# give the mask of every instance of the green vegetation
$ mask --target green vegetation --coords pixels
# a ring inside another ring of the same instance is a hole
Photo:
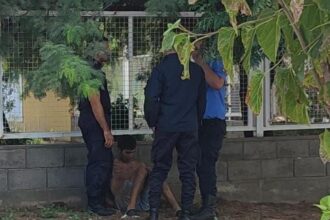
[[[164,33],[164,37],[161,52],[174,48],[177,52],[184,68],[182,79],[189,79],[189,67],[187,63],[196,43],[205,39],[216,36],[218,52],[224,63],[225,69],[230,78],[234,76],[233,67],[235,63],[235,43],[238,39],[242,43],[244,50],[239,60],[247,74],[251,74],[251,78],[246,99],[247,105],[258,115],[262,104],[262,89],[264,74],[251,67],[251,60],[252,48],[256,44],[261,48],[263,53],[273,64],[272,68],[275,72],[275,82],[277,100],[281,113],[293,122],[308,124],[309,120],[308,112],[310,100],[306,93],[306,89],[313,88],[318,91],[318,100],[323,106],[326,111],[330,116],[330,33],[330,5],[327,0],[317,0],[297,1],[279,0],[275,1],[264,10],[253,15],[249,5],[245,0],[221,0],[229,16],[230,26],[225,26],[211,32],[199,33],[188,31],[179,21],[168,25],[168,29]],[[329,132],[325,131],[320,137],[321,141],[321,158],[325,163],[330,161],[329,156],[330,149]],[[235,17],[239,14],[249,18],[241,22]]]
[[[321,220],[329,220],[330,218],[330,196],[327,196],[325,197],[320,200],[320,204],[316,204],[315,206],[321,209],[322,213]]]

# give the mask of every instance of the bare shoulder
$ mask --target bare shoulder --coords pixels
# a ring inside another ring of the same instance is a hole
[[[137,160],[135,160],[134,162],[133,160],[133,165],[138,168],[143,167],[147,167],[145,163]]]

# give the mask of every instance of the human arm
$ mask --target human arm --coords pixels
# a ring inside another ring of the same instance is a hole
[[[198,51],[194,51],[192,54],[192,56],[196,64],[197,63],[202,68],[205,74],[205,79],[208,85],[212,88],[217,90],[222,88],[225,84],[225,79],[215,72],[204,60],[201,55]],[[223,70],[217,69],[218,70],[215,70],[219,72]]]
[[[160,98],[162,90],[162,86],[161,73],[157,68],[154,68],[149,79],[145,88],[145,97],[144,108],[145,118],[150,128],[154,128],[155,127],[157,123],[160,110]]]
[[[101,128],[102,128],[105,141],[105,145],[107,148],[111,148],[112,144],[113,146],[114,139],[110,128],[106,120],[105,115],[102,104],[101,103],[100,95],[99,94],[95,94],[91,96],[90,95],[89,100],[93,113],[97,121]]]
[[[198,93],[197,107],[198,115],[198,122],[201,123],[206,107],[206,86],[204,74],[201,74],[201,82],[199,86]],[[203,72],[202,69],[201,72]]]

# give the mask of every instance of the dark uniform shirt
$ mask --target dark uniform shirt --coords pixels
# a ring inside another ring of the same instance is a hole
[[[165,56],[161,63],[154,68],[145,89],[145,103],[144,107],[145,113],[145,117],[149,127],[156,127],[159,131],[172,132],[196,131],[202,118],[205,109],[206,97],[206,93],[204,73],[200,66],[190,61],[190,80],[182,80],[181,77],[183,71],[183,67],[180,62],[176,53]]]
[[[103,88],[99,89],[101,104],[102,104],[106,120],[110,127],[111,111],[111,102],[107,86],[106,78],[105,77],[105,73],[101,72],[104,76],[103,84]],[[96,122],[97,124],[97,121],[92,110],[92,108],[88,98],[82,98],[80,100],[78,108],[80,112],[80,120],[85,122],[88,123]],[[93,67],[94,69],[99,70],[103,67],[100,63],[96,63]]]

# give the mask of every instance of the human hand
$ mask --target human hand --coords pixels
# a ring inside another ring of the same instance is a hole
[[[111,148],[114,142],[114,138],[111,132],[112,131],[104,131],[105,147],[107,148]]]
[[[205,64],[204,60],[202,56],[198,50],[192,52],[192,57],[196,64],[200,65],[201,66]]]

